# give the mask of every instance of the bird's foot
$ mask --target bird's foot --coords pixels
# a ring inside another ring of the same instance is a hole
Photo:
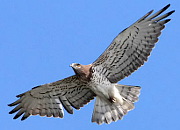
[[[113,97],[109,99],[111,101],[109,102],[115,103],[116,102],[116,98],[114,97]]]

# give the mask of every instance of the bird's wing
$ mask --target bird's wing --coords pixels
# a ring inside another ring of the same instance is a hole
[[[14,113],[18,111],[14,118],[15,119],[24,114],[21,119],[22,121],[31,115],[37,115],[50,117],[52,117],[50,116],[63,118],[64,114],[63,110],[63,106],[67,111],[68,113],[72,114],[73,112],[73,107],[76,109],[81,109],[79,108],[84,106],[83,105],[88,103],[88,102],[94,98],[95,94],[88,88],[87,89],[86,83],[83,82],[78,79],[77,76],[73,76],[51,83],[39,86],[36,87],[29,91],[22,94],[18,95],[19,99],[13,103],[9,104],[9,106],[16,106],[13,110],[9,112],[10,114]]]
[[[171,5],[167,5],[162,9],[154,14],[150,16],[150,15],[153,11],[153,10],[149,12],[133,24],[128,28],[123,31],[115,38],[107,49],[102,54],[93,64],[93,68],[104,75],[113,83],[115,83],[129,75],[136,70],[147,61],[148,56],[149,56],[151,51],[155,44],[158,40],[158,36],[160,36],[162,28],[163,29],[164,28],[166,23],[170,21],[170,19],[164,19],[173,13],[175,11],[171,11],[163,15],[159,15],[163,12]]]

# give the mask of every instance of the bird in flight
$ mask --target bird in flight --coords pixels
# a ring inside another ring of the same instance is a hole
[[[31,115],[37,115],[51,117],[56,117],[63,118],[64,114],[63,107],[68,113],[73,114],[73,108],[78,109],[78,110],[93,99],[96,98],[94,109],[92,116],[92,122],[96,122],[98,124],[106,123],[108,124],[114,121],[121,120],[126,113],[134,108],[134,102],[138,101],[141,87],[137,86],[133,86],[117,84],[117,82],[128,76],[142,65],[144,64],[158,39],[161,33],[161,30],[164,29],[166,23],[170,21],[170,19],[165,19],[174,12],[174,10],[164,14],[165,15],[160,15],[171,5],[169,4],[163,8],[159,11],[151,15],[153,9],[138,20],[133,24],[118,34],[109,46],[93,63],[88,65],[84,65],[77,63],[72,63],[70,66],[74,69],[75,75],[66,78],[58,81],[34,87],[31,90],[16,96],[20,99],[8,105],[10,106],[16,106],[13,110],[9,112],[11,114],[17,112],[17,113],[14,117],[15,120],[23,114],[21,120],[25,120],[27,118]]]

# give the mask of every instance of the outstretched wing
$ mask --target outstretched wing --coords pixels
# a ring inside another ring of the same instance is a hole
[[[50,117],[52,117],[50,116],[63,118],[64,114],[62,105],[66,109],[68,113],[73,114],[73,107],[76,109],[81,109],[79,108],[84,106],[83,105],[88,103],[88,102],[94,98],[95,94],[88,88],[87,89],[86,83],[81,82],[77,77],[78,76],[72,76],[56,82],[55,82],[39,86],[36,87],[29,91],[19,95],[16,97],[20,97],[20,99],[11,104],[9,104],[9,106],[13,106],[17,105],[13,110],[9,112],[10,114],[14,113],[18,111],[14,118],[15,119],[24,114],[21,120],[25,119],[31,115],[37,115]]]
[[[158,36],[161,34],[161,30],[164,28],[166,23],[170,21],[170,19],[164,19],[173,13],[175,11],[171,11],[163,15],[159,16],[159,15],[167,9],[170,5],[167,5],[162,9],[154,14],[150,16],[149,16],[153,11],[153,10],[148,13],[141,18],[128,28],[123,31],[114,39],[110,45],[105,51],[93,64],[95,70],[101,73],[107,77],[112,83],[115,83],[129,75],[136,70],[142,65],[143,65],[145,60],[146,62],[148,57],[149,56],[151,51],[155,44],[158,40]]]

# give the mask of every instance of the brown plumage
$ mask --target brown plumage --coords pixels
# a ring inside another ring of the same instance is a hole
[[[79,78],[79,79],[83,81],[83,80],[88,81],[90,81],[91,76],[92,72],[92,68],[91,70],[92,66],[92,64],[87,65],[83,65],[76,63],[72,63],[70,66],[72,67],[75,73]]]

